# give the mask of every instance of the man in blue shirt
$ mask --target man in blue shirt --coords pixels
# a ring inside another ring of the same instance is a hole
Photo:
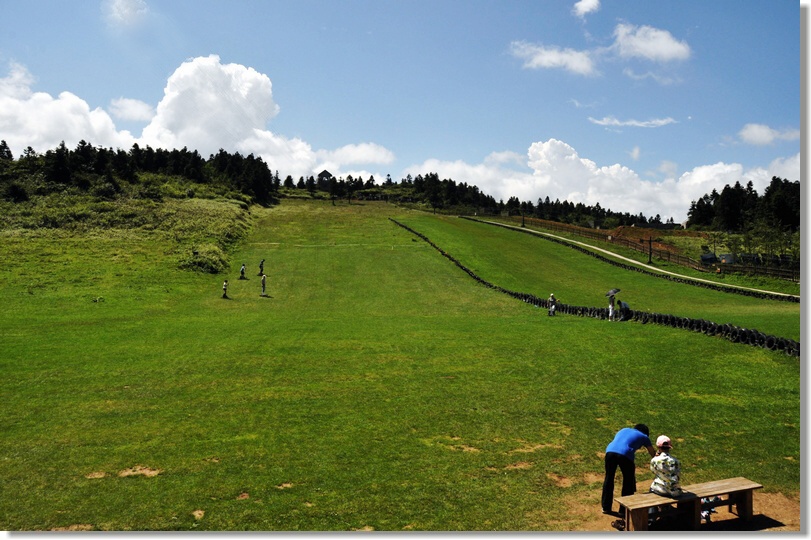
[[[635,467],[634,458],[635,452],[644,446],[648,451],[651,457],[655,457],[656,452],[649,438],[649,428],[644,424],[638,424],[631,428],[624,428],[620,430],[606,448],[605,463],[605,476],[602,493],[601,503],[603,513],[612,514],[613,499],[616,470],[619,466],[623,479],[621,495],[625,496],[634,494],[636,490]]]

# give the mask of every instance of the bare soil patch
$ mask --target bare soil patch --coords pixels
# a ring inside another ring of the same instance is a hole
[[[533,467],[533,464],[528,462],[523,461],[515,463],[506,465],[505,469],[511,470],[522,469],[528,469]]]
[[[90,531],[94,530],[94,526],[89,524],[75,524],[65,527],[59,527],[51,529],[51,531]]]
[[[531,453],[541,449],[548,448],[562,448],[562,445],[548,443],[550,444],[528,444],[519,448],[513,450],[508,453]]]
[[[94,472],[88,473],[85,477],[85,478],[92,479],[97,479],[106,477],[106,472],[100,471],[96,471]]]
[[[139,476],[138,475],[149,477],[154,477],[162,473],[163,471],[159,469],[154,469],[138,465],[131,468],[122,470],[118,474],[119,477]]]
[[[702,522],[700,531],[800,531],[800,503],[799,496],[787,496],[781,493],[766,493],[756,490],[753,497],[754,516],[750,522],[743,522],[725,506],[716,508],[717,513],[712,514],[710,523]],[[590,496],[586,498],[581,494],[563,500],[568,510],[567,518],[555,523],[566,530],[589,531],[616,531],[610,524],[619,518],[615,516],[602,514],[600,503],[600,489],[594,489]],[[638,482],[637,491],[641,492],[648,491],[650,481]],[[592,474],[589,483],[602,482],[601,475]],[[615,512],[618,506],[615,502],[614,508]]]
[[[571,487],[573,483],[571,479],[552,473],[547,473],[547,477],[555,483],[557,487],[566,488]]]

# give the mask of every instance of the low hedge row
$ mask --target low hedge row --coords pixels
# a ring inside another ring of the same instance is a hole
[[[634,321],[644,324],[658,324],[724,338],[736,343],[746,344],[773,350],[779,350],[790,356],[800,357],[800,343],[793,340],[765,334],[754,329],[748,329],[729,324],[720,324],[710,321],[657,313],[651,313],[623,308],[620,312],[620,321]],[[548,300],[529,294],[509,290],[484,280],[421,233],[389,217],[393,222],[426,242],[475,280],[484,286],[495,290],[540,308],[548,309],[549,304]],[[559,303],[555,306],[557,313],[608,320],[608,308],[577,306]],[[593,254],[587,250],[582,251]]]

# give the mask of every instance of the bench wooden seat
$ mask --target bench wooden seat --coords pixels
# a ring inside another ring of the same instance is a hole
[[[762,485],[742,477],[728,479],[684,486],[682,495],[678,497],[669,497],[651,493],[642,493],[616,498],[624,512],[626,530],[648,530],[649,509],[665,505],[671,508],[673,504],[676,511],[685,513],[690,521],[692,529],[698,530],[701,522],[702,498],[718,497],[722,500],[704,505],[706,508],[727,505],[731,512],[734,505],[739,518],[748,522],[753,516],[753,490],[762,488]]]

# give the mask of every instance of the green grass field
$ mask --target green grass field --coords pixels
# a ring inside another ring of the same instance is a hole
[[[567,304],[603,306],[605,289],[618,286],[633,308],[729,322],[794,339],[800,336],[800,306],[709,291],[626,272],[555,244],[491,226],[400,209],[381,203],[354,204],[287,200],[272,209],[254,208],[251,233],[235,247],[227,276],[177,270],[178,246],[170,237],[153,231],[111,230],[76,233],[40,229],[0,231],[0,351],[0,479],[0,529],[43,530],[66,527],[106,530],[581,530],[581,519],[567,512],[572,500],[599,503],[603,450],[617,429],[640,421],[673,438],[686,483],[743,475],[763,484],[764,490],[800,497],[800,370],[798,358],[671,328],[567,316],[547,317],[545,312],[479,285],[427,244],[386,219],[391,216],[421,232],[489,282],[546,298],[551,291]],[[269,298],[260,297],[258,262],[264,258]],[[118,474],[137,466],[161,472],[155,476]],[[647,478],[646,458],[638,456],[637,476]],[[230,279],[229,300],[220,299],[223,277]],[[249,280],[236,279],[244,261]]]

